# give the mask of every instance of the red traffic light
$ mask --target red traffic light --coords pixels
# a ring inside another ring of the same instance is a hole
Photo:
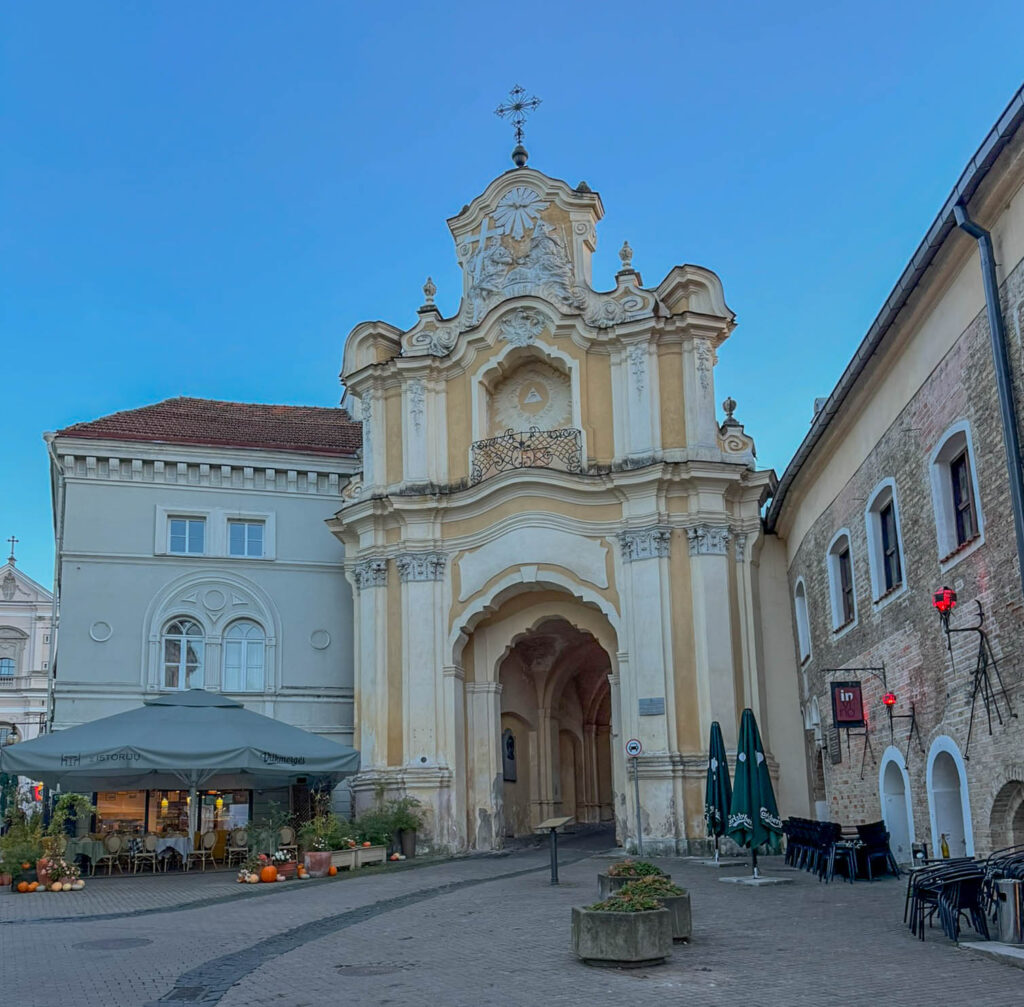
[[[955,591],[947,587],[943,587],[942,589],[934,593],[932,603],[941,615],[948,615],[957,604],[957,595]]]
[[[897,696],[892,692],[887,692],[882,696],[882,701],[884,705],[891,708],[897,703]]]

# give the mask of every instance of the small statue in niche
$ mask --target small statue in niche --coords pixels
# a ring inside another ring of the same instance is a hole
[[[516,782],[517,778],[516,769],[516,743],[515,736],[508,727],[503,731],[502,738],[503,774],[504,781],[509,782]]]

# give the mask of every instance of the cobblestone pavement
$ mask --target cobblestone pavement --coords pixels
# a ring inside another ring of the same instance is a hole
[[[0,896],[0,959],[3,963],[3,1003],[15,1007],[219,1004],[223,1007],[312,1007],[342,1002],[357,1005],[549,1005],[652,1002],[711,1006],[739,996],[762,1005],[1008,1004],[1024,1002],[1024,978],[1020,971],[955,948],[935,930],[921,944],[902,925],[904,884],[893,880],[825,886],[803,873],[769,865],[767,872],[793,879],[790,885],[756,889],[719,883],[719,874],[744,873],[744,868],[716,870],[686,861],[657,861],[692,893],[694,941],[676,947],[667,966],[630,971],[596,969],[579,964],[569,952],[569,908],[596,899],[596,872],[609,863],[584,842],[564,848],[560,887],[549,886],[546,850],[526,850],[507,856],[471,858],[331,880],[239,887],[224,873],[95,880],[83,892],[67,895]]]

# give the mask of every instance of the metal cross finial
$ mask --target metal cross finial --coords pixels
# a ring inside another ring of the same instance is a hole
[[[512,125],[515,131],[516,143],[521,146],[523,140],[524,126],[529,113],[536,109],[542,100],[534,96],[526,98],[526,90],[517,84],[509,92],[508,100],[496,108],[495,114],[503,119],[507,119]]]
[[[15,548],[16,544],[20,541],[12,535],[9,539],[7,539],[11,546],[11,550],[9,558],[9,562],[15,562]]]

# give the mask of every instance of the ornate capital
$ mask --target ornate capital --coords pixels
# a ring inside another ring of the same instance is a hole
[[[724,527],[705,525],[687,528],[689,555],[727,555],[730,536],[729,528]]]
[[[398,555],[394,558],[402,582],[438,581],[443,579],[446,565],[446,554],[435,552],[415,552]]]
[[[623,531],[617,535],[620,542],[624,561],[629,562],[654,558],[663,558],[669,556],[670,532],[668,528],[657,526],[653,526],[646,528]]]
[[[357,590],[361,591],[365,589],[386,586],[387,580],[387,560],[382,557],[370,557],[356,563],[352,569],[353,577]]]

